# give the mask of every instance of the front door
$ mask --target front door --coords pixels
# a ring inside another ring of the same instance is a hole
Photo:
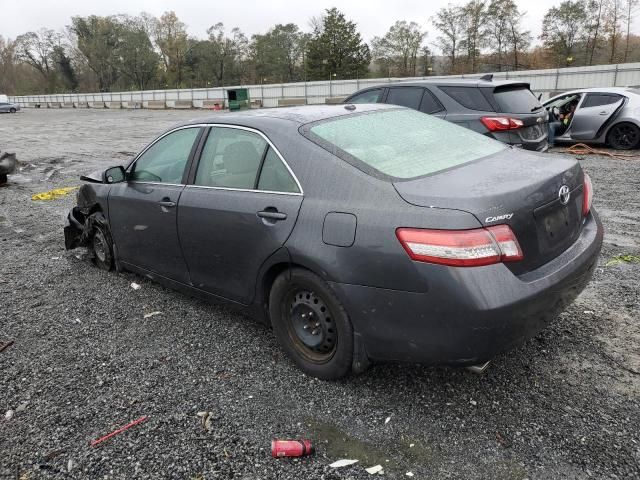
[[[227,126],[211,127],[192,183],[183,190],[178,207],[178,226],[180,241],[189,268],[192,284],[199,289],[245,304],[250,303],[254,296],[258,272],[264,261],[284,244],[293,229],[303,197],[299,184],[278,153],[265,137],[255,131]]]
[[[112,235],[120,260],[177,281],[185,283],[189,281],[188,272],[179,243],[176,222],[177,205],[184,187],[183,179],[188,161],[195,147],[201,131],[200,127],[189,127],[176,130],[160,138],[142,153],[130,167],[127,173],[127,182],[113,184],[109,196],[109,218]]]
[[[588,140],[595,139],[600,129],[617,111],[622,105],[624,101],[624,97],[616,94],[600,93],[588,93],[576,111],[570,125],[569,132],[570,137],[575,140]]]

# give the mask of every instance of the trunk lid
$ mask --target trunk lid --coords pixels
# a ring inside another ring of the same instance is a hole
[[[435,174],[411,180],[394,182],[394,186],[401,197],[409,203],[419,206],[457,209],[471,213],[485,226],[508,224],[514,232],[525,255],[522,261],[505,264],[516,274],[526,273],[550,261],[576,241],[582,228],[583,171],[577,161],[568,157],[542,155],[516,148],[509,148],[491,156]],[[567,186],[570,194],[566,204],[562,203],[559,192],[562,186]]]

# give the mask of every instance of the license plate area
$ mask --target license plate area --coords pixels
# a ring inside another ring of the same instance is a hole
[[[579,198],[573,198],[566,206],[557,201],[539,208],[534,211],[537,227],[539,248],[541,253],[545,253],[560,249],[566,248],[575,241],[580,231],[581,202],[578,203]]]

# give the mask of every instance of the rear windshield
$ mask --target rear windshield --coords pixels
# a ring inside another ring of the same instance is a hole
[[[529,113],[542,108],[541,104],[537,98],[528,88],[522,87],[517,87],[515,88],[506,88],[496,89],[494,92],[494,96],[500,108],[500,113]]]
[[[398,179],[408,179],[431,174],[463,164],[500,151],[507,147],[502,143],[464,128],[429,115],[408,109],[381,110],[332,119],[305,126],[304,134],[330,152],[370,174],[380,173]]]

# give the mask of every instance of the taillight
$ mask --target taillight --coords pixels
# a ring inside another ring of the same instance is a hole
[[[587,216],[589,212],[592,205],[593,195],[593,188],[591,180],[588,174],[584,172],[583,189],[583,203],[582,210],[583,216]]]
[[[505,225],[498,225],[490,227],[468,230],[436,230],[405,228],[397,228],[396,233],[397,237],[412,260],[452,266],[478,266],[510,261],[517,261],[523,258],[522,251],[516,238],[509,226]]]
[[[489,131],[494,131],[509,130],[521,128],[524,124],[521,120],[508,117],[481,117],[480,120],[485,126]]]

